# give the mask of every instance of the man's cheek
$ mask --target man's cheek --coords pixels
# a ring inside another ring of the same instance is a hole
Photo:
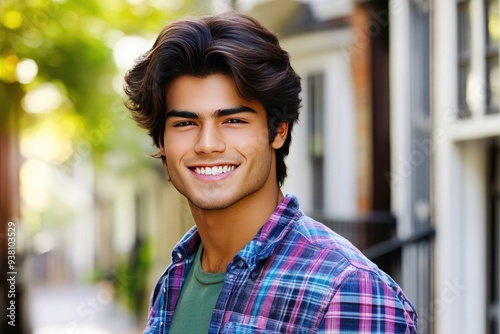
[[[268,133],[267,129],[262,129],[257,132],[243,138],[242,139],[237,146],[237,148],[245,152],[257,151],[266,145],[270,145],[268,139]]]

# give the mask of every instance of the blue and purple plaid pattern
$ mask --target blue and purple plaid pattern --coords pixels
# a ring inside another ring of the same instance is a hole
[[[299,208],[298,200],[292,194],[287,194],[284,200],[276,209],[254,239],[241,250],[227,268],[226,279],[212,315],[209,333],[388,333],[417,333],[417,317],[415,309],[398,285],[387,275],[381,271],[348,241],[321,224],[304,215]],[[148,323],[144,333],[149,334],[167,333],[183,283],[194,259],[201,238],[195,227],[186,234],[173,251],[173,261],[159,280],[151,298]]]

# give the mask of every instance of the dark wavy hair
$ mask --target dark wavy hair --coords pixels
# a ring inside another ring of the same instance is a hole
[[[284,159],[288,155],[293,126],[297,122],[301,103],[299,95],[301,90],[300,78],[291,67],[288,53],[281,48],[277,37],[253,18],[237,12],[226,12],[212,16],[182,19],[166,26],[160,33],[151,49],[139,58],[125,76],[125,91],[128,97],[127,107],[131,110],[133,119],[143,128],[147,129],[157,148],[163,143],[167,107],[165,102],[167,90],[170,82],[179,76],[188,75],[204,77],[214,74],[228,74],[234,81],[238,93],[243,99],[259,101],[266,109],[269,133],[269,143],[273,141],[279,124],[286,122],[290,128],[283,146],[276,151],[276,169],[278,182],[281,186],[288,172]],[[165,157],[158,153],[153,156],[166,163]]]

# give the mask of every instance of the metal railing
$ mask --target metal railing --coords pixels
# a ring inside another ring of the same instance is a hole
[[[310,215],[315,219],[321,222],[335,232],[349,240],[356,247],[361,250],[368,248],[396,236],[396,220],[392,213],[384,211],[371,212],[370,214],[352,219],[337,219],[327,218],[318,214]]]
[[[391,237],[391,238],[371,246],[362,250],[365,255],[366,256],[373,261],[380,258],[402,250],[405,246],[415,244],[424,241],[428,241],[433,239],[436,233],[435,228],[431,226],[429,226],[420,230],[405,238],[400,238],[396,236]]]

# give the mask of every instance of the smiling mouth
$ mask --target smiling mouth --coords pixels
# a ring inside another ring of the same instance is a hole
[[[193,169],[196,174],[203,175],[214,175],[214,176],[230,172],[234,170],[234,169],[238,167],[234,165],[221,165],[223,166],[202,167],[196,167]]]

